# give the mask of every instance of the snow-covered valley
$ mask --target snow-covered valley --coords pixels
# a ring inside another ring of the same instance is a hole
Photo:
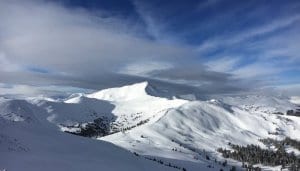
[[[158,87],[153,87],[149,82],[144,82],[130,85],[102,90],[89,94],[74,94],[65,99],[35,98],[21,99],[9,99],[4,97],[0,98],[0,169],[13,170],[137,170],[221,170],[228,170],[234,165],[240,170],[242,163],[234,160],[224,158],[216,149],[221,148],[230,148],[229,143],[243,145],[254,144],[266,149],[266,146],[259,140],[268,138],[279,139],[290,137],[300,141],[300,117],[285,115],[288,110],[297,110],[295,96],[291,102],[289,97],[266,95],[239,95],[214,97],[214,99],[199,100],[190,98],[190,100],[180,99],[178,95],[170,98],[159,97]],[[275,170],[281,167],[275,167],[261,166],[261,168]],[[219,163],[228,160],[228,165],[224,166]],[[290,152],[298,150],[289,147]]]

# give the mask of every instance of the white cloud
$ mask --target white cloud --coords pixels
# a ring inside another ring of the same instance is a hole
[[[279,73],[284,70],[286,69],[280,66],[266,63],[254,63],[252,64],[246,65],[238,68],[232,71],[236,78],[250,79],[257,78],[261,79],[264,77],[265,80],[270,79],[272,75]]]
[[[294,96],[299,96],[298,99],[300,96],[300,84],[290,84],[288,85],[284,85],[276,86],[275,89],[280,91],[287,95]]]
[[[225,57],[217,59],[216,59],[206,62],[205,65],[209,67],[211,70],[219,72],[225,72],[230,73],[228,72],[234,71],[232,70],[236,67],[240,60],[239,58],[231,57]]]
[[[167,70],[173,67],[172,66],[170,63],[153,61],[142,61],[144,62],[140,62],[132,63],[127,65],[119,71],[119,73],[131,75],[142,76],[149,76],[150,73],[156,71],[160,71]]]
[[[125,19],[113,17],[101,17],[101,15],[96,16],[83,10],[67,9],[53,3],[15,3],[6,1],[0,3],[0,21],[1,33],[6,36],[1,36],[0,40],[1,50],[7,55],[6,58],[12,61],[17,61],[21,65],[32,65],[50,69],[58,72],[71,73],[74,75],[82,75],[100,73],[104,71],[111,71],[116,70],[120,63],[124,64],[139,60],[148,59],[164,60],[178,58],[182,56],[193,56],[192,50],[188,47],[183,47],[172,45],[162,44],[145,39],[135,34],[136,29],[131,30],[130,26]]]
[[[21,98],[25,97],[44,96],[53,96],[57,95],[61,96],[63,95],[67,95],[71,93],[76,93],[89,92],[92,90],[88,89],[84,89],[75,87],[67,86],[37,86],[21,84],[16,84],[12,85],[3,83],[0,83],[0,95],[11,96]]]
[[[2,85],[0,82],[0,95],[14,95],[18,94],[27,95],[36,95],[41,93],[42,92],[30,86],[26,85],[20,85],[6,86],[6,85],[2,83]]]
[[[241,64],[241,57],[237,58],[238,57],[232,58],[234,57],[222,57],[224,58],[219,58],[205,63],[205,65],[209,67],[210,70],[219,72],[228,73],[232,74],[233,78],[244,79],[256,79],[268,81],[274,78],[275,75],[279,73],[284,71],[291,68],[289,68],[281,63],[272,62],[272,61],[259,60],[249,64]]]
[[[23,68],[19,65],[10,61],[7,59],[5,54],[4,53],[0,53],[0,71],[3,70],[1,71],[8,72],[12,72],[21,71],[22,69]]]

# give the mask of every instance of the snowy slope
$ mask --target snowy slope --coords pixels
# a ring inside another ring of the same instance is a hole
[[[22,100],[1,100],[0,123],[0,169],[5,169],[11,171],[28,170],[32,171],[49,170],[61,171],[70,170],[79,170],[137,170],[174,170],[170,168],[145,159],[141,157],[138,157],[127,151],[108,143],[91,139],[68,134],[59,131],[46,119],[47,111],[43,111],[34,105]],[[14,113],[10,118],[5,116],[10,113]],[[20,117],[25,119],[16,121],[16,119]]]
[[[216,152],[216,148],[227,147],[228,142],[244,145],[251,144],[258,144],[264,146],[257,140],[268,137],[279,138],[285,136],[289,136],[300,140],[300,119],[296,117],[274,114],[280,112],[285,113],[285,111],[294,107],[294,105],[290,103],[288,99],[266,96],[256,96],[247,96],[223,97],[217,100],[205,101],[190,101],[176,108],[167,110],[157,121],[153,122],[123,133],[119,133],[100,138],[118,145],[145,155],[154,155],[170,159],[178,159],[199,164],[198,167],[203,166],[203,163],[210,163],[205,158],[206,154],[210,155],[221,160],[220,155]],[[187,166],[188,170],[193,170],[193,167]],[[218,170],[217,166],[215,169]]]
[[[170,110],[161,118],[153,124],[144,126],[143,128],[130,131],[126,134],[117,134],[105,137],[103,139],[115,141],[114,140],[120,138],[117,136],[128,136],[138,137],[147,129],[151,132],[156,131],[169,139],[177,139],[177,141],[184,143],[183,141],[190,142],[200,142],[196,145],[202,149],[213,150],[221,146],[226,145],[229,141],[241,144],[258,143],[258,138],[272,136],[268,133],[276,132],[279,128],[282,134],[297,138],[300,132],[299,127],[299,120],[297,117],[285,116],[264,113],[256,114],[251,113],[241,108],[232,106],[228,109],[219,103],[213,102],[196,101],[187,103],[178,108]],[[215,142],[215,144],[211,144],[210,142]],[[135,136],[130,134],[138,134]],[[167,145],[170,142],[166,142]]]
[[[57,124],[70,124],[80,122],[87,122],[97,118],[103,116],[110,118],[114,117],[111,113],[115,106],[106,101],[93,99],[85,97],[86,96],[79,96],[81,97],[76,97],[65,102],[60,102],[42,101],[38,102],[37,105],[47,110],[49,116],[48,119],[50,121]],[[76,103],[73,102],[77,99]]]
[[[259,95],[244,95],[242,96],[229,96],[220,98],[220,100],[228,104],[241,107],[242,108],[246,109],[252,112],[256,112],[273,113],[280,112],[285,114],[287,110],[296,108],[295,107],[295,105],[290,102],[290,98],[282,96]]]

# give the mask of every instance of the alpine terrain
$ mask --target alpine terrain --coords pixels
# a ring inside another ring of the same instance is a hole
[[[196,94],[168,97],[164,96],[158,97],[160,90],[158,84],[154,85],[149,82],[142,82],[135,84],[101,90],[90,94],[73,94],[66,98],[47,98],[33,97],[20,99],[1,97],[0,102],[0,168],[8,171],[21,170],[187,170],[191,171],[202,170],[244,170],[249,169],[276,170],[300,167],[295,162],[299,161],[300,123],[298,97],[291,98],[278,95],[264,95],[260,94],[242,95],[225,95],[215,96],[211,99],[198,99]],[[270,152],[274,152],[273,157],[279,157],[275,152],[282,148],[287,158],[277,163],[246,160],[248,154],[233,150],[241,150],[248,147],[256,156],[262,149],[266,159]],[[294,155],[296,161],[290,162]],[[193,97],[184,99],[179,97]],[[284,143],[283,147],[277,145]]]

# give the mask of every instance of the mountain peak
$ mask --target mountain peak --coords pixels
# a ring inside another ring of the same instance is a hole
[[[125,101],[134,99],[139,98],[144,96],[148,96],[146,89],[148,85],[148,82],[146,81],[144,82],[142,82],[129,85],[121,87],[110,88],[102,90],[99,91],[91,94],[86,95],[87,97],[110,101]]]

